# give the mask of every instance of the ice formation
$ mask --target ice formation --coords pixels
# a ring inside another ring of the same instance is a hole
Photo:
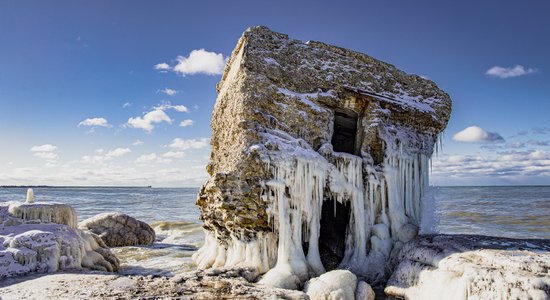
[[[105,245],[98,236],[68,226],[67,208],[58,204],[49,205],[45,203],[24,203],[8,202],[0,204],[0,280],[6,277],[19,276],[36,272],[52,272],[60,270],[86,268],[97,270],[114,272],[118,270],[119,263],[117,258]],[[66,218],[49,218],[53,216],[60,216],[64,214]],[[34,205],[38,209],[30,209]],[[56,213],[50,211],[61,210]],[[76,214],[73,219],[76,223]],[[43,213],[50,210],[48,214]]]
[[[423,236],[404,246],[398,257],[399,263],[391,277],[385,290],[386,294],[396,297],[403,297],[407,299],[541,299],[550,299],[550,240],[521,240],[482,236],[460,235],[428,235]]]
[[[355,293],[357,285],[357,277],[352,272],[345,270],[335,270],[322,274],[321,276],[313,278],[305,284],[304,290],[311,299],[325,299],[329,300],[346,299],[355,299]]]
[[[375,293],[371,286],[367,283],[364,281],[359,281],[357,285],[356,293],[355,298],[357,300],[375,300]]]
[[[61,203],[49,202],[33,202],[29,203],[28,200],[26,203],[14,202],[10,202],[8,208],[8,213],[14,217],[26,220],[37,220],[41,222],[53,223],[67,225],[73,228],[77,228],[77,218],[76,211],[69,205]]]
[[[34,201],[34,193],[32,188],[30,188],[27,190],[26,203],[33,203]]]
[[[211,161],[207,169],[211,176],[201,189],[197,202],[206,231],[204,245],[193,257],[199,268],[217,267],[252,267],[264,274],[261,283],[288,288],[298,288],[309,279],[336,268],[345,268],[372,283],[385,280],[388,275],[388,264],[405,243],[417,236],[423,216],[423,199],[428,183],[429,161],[439,134],[445,127],[450,114],[450,98],[432,82],[400,71],[394,67],[363,54],[317,42],[304,43],[262,27],[254,27],[244,33],[227,64],[225,72],[218,86],[218,95],[211,124],[213,129]]]

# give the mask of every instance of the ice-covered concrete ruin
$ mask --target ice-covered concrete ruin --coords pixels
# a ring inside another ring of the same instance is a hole
[[[296,288],[310,278],[336,268],[347,268],[371,283],[387,279],[389,258],[417,235],[422,217],[423,196],[428,184],[429,161],[441,131],[445,128],[451,112],[450,97],[429,80],[402,72],[393,66],[361,53],[318,42],[302,42],[263,27],[255,27],[244,32],[230,58],[217,88],[218,94],[211,124],[213,130],[211,159],[207,168],[211,176],[201,189],[197,202],[206,231],[205,245],[193,256],[199,267],[254,267],[264,274],[260,282],[280,287]]]

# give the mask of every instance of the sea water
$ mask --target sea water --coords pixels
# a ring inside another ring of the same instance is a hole
[[[444,233],[451,233],[476,234],[517,238],[535,238],[550,239],[550,186],[494,186],[490,187],[434,187],[435,203],[436,231]]]
[[[132,247],[113,248],[122,263],[122,274],[164,275],[168,276],[195,269],[190,256],[201,246],[204,237],[199,217],[199,209],[194,205],[199,188],[99,188],[79,187],[77,188],[34,188],[35,201],[70,203],[76,210],[80,221],[103,212],[116,212],[125,213],[151,225],[157,233],[157,239],[152,246]],[[457,234],[476,234],[520,238],[541,238],[550,239],[550,186],[508,186],[506,187],[432,187],[430,195],[434,197],[434,203],[431,229],[435,232]],[[0,202],[9,201],[25,201],[26,188],[0,188]]]

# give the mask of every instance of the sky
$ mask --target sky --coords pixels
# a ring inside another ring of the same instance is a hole
[[[550,1],[216,1],[0,1],[0,185],[114,185],[182,187],[197,187],[207,179],[205,167],[208,162],[211,114],[216,97],[215,87],[221,76],[225,62],[243,31],[250,26],[263,25],[296,39],[321,41],[362,52],[392,64],[402,70],[429,78],[450,94],[454,104],[451,119],[442,137],[442,148],[432,160],[431,181],[432,185],[505,185],[550,184],[550,17]]]

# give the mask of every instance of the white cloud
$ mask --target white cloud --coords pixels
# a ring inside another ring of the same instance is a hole
[[[164,101],[160,104],[154,107],[154,109],[158,109],[163,110],[173,109],[179,112],[188,112],[188,108],[186,106],[182,105],[172,105],[170,101]]]
[[[52,152],[36,152],[32,154],[37,157],[39,157],[45,159],[49,161],[53,161],[57,159],[58,157],[58,155],[56,153]]]
[[[160,108],[155,108],[154,110],[147,113],[142,117],[128,118],[127,126],[133,128],[139,128],[149,133],[151,133],[155,126],[154,124],[158,124],[162,122],[166,122],[170,124],[173,122],[168,115]]]
[[[172,68],[166,63],[159,63],[154,66],[155,71],[156,70],[158,70],[162,72],[166,72],[170,70]]]
[[[175,110],[179,112],[188,112],[188,108],[186,106],[182,105],[174,105],[176,106],[171,107]]]
[[[131,144],[134,146],[140,146],[144,144],[144,142],[138,139],[139,140],[137,140]]]
[[[185,155],[186,154],[182,151],[168,151],[162,155],[163,157],[172,158],[183,158]]]
[[[172,161],[169,159],[167,159],[157,155],[156,153],[150,153],[152,154],[142,155],[136,159],[136,163],[142,164],[155,163],[168,163]]]
[[[110,127],[107,120],[104,118],[100,118],[88,118],[82,121],[77,125],[79,126],[93,126]]]
[[[173,71],[180,74],[184,76],[187,75],[200,74],[217,75],[222,74],[225,64],[225,60],[222,54],[207,51],[202,49],[191,51],[188,57],[180,56],[176,58],[177,62],[176,66],[173,67]]]
[[[445,155],[433,158],[432,179],[437,184],[439,182],[447,184],[485,184],[489,183],[496,184],[518,184],[537,182],[547,182],[550,178],[550,153],[545,150],[532,150],[516,151],[518,150],[507,151],[488,156],[470,155]]]
[[[194,121],[190,119],[188,119],[181,121],[182,122],[178,125],[181,127],[185,127],[190,126],[194,124]]]
[[[200,157],[195,157],[192,152],[189,159],[170,158],[166,157],[160,161],[173,160],[169,163],[150,163],[136,164],[135,159],[143,153],[139,153],[136,157],[131,156],[134,151],[130,154],[100,163],[91,161],[87,162],[82,160],[56,161],[52,163],[44,161],[43,167],[36,163],[31,167],[20,167],[26,164],[22,161],[14,161],[13,166],[6,166],[0,161],[0,166],[5,166],[0,173],[0,182],[7,185],[46,185],[117,186],[146,186],[151,185],[157,187],[199,187],[208,177],[205,167],[208,161]],[[104,149],[96,152],[94,147],[88,154],[93,156],[107,153],[115,148]],[[157,157],[162,156],[164,152],[157,153]],[[61,152],[61,147],[57,150]]]
[[[489,143],[504,142],[504,140],[500,134],[493,132],[489,132],[477,126],[470,126],[459,132],[453,135],[453,140],[463,142],[468,142]]]
[[[201,149],[205,148],[209,146],[210,140],[209,138],[187,139],[175,138],[172,142],[168,147],[181,150],[194,149]]]
[[[105,155],[107,157],[112,158],[116,157],[120,157],[131,152],[132,151],[128,148],[116,148],[116,149],[108,151]]]
[[[172,105],[170,101],[163,101],[158,105],[152,108],[154,109],[147,113],[142,117],[129,118],[127,123],[124,126],[134,128],[139,128],[151,133],[155,127],[155,125],[160,123],[165,122],[172,124],[173,120],[167,115],[165,111],[169,109],[172,109],[178,112],[188,112],[188,108],[183,105]]]
[[[532,68],[525,68],[525,67],[521,65],[517,65],[513,67],[505,67],[495,66],[491,68],[486,71],[486,75],[502,78],[506,78],[517,77],[534,73],[536,72],[536,69]]]
[[[531,145],[540,146],[550,146],[550,140],[543,140],[545,141],[539,140],[529,140],[527,143]]]
[[[531,129],[531,130],[533,134],[546,134],[550,133],[550,127],[535,127]]]
[[[29,150],[32,152],[53,152],[57,150],[58,148],[59,147],[49,144],[46,144],[38,146],[34,146]]]
[[[90,156],[88,155],[82,157],[82,160],[87,163],[102,163],[106,161],[111,160],[115,158],[121,157],[131,152],[132,151],[128,148],[117,148],[112,150],[106,151],[103,149],[98,149],[94,151],[98,154]]]
[[[45,144],[43,145],[35,146],[31,147],[30,151],[32,152],[34,156],[41,158],[46,160],[48,166],[51,166],[55,164],[58,158],[58,154],[56,152],[58,148],[59,147],[49,144]]]
[[[176,90],[175,90],[168,88],[166,88],[164,89],[156,91],[159,93],[167,94],[165,95],[171,96],[175,95],[179,92]]]
[[[125,102],[122,107],[125,108],[129,107],[133,104],[130,102]]]

